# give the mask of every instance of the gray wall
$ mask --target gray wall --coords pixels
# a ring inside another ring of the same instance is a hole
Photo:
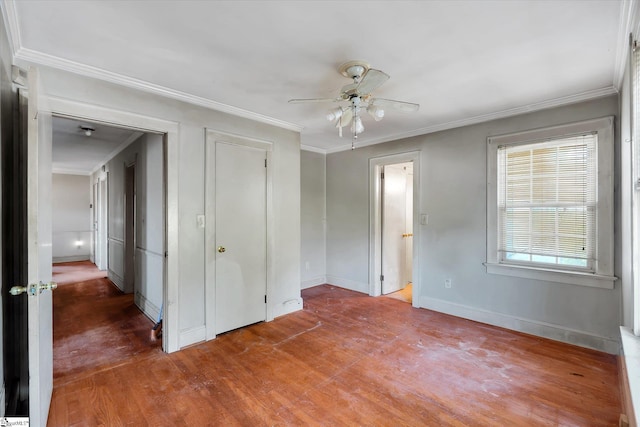
[[[150,319],[157,320],[162,304],[162,289],[164,269],[164,218],[163,199],[164,195],[163,158],[163,143],[161,135],[151,134],[144,134],[105,164],[105,171],[108,175],[108,206],[109,278],[125,293],[135,293],[135,303]],[[126,283],[125,276],[126,261],[125,238],[125,193],[126,167],[135,163],[136,224],[135,251],[135,279],[133,285]],[[100,169],[92,175],[94,183],[103,172]]]
[[[178,260],[178,319],[181,347],[205,339],[205,324],[204,229],[197,227],[196,216],[204,214],[205,166],[205,128],[273,142],[272,162],[273,172],[273,245],[272,261],[274,269],[269,305],[274,317],[303,308],[300,296],[300,134],[296,132],[122,86],[61,71],[42,67],[41,74],[45,91],[48,95],[101,106],[112,109],[174,122],[179,125],[178,158],[178,189],[179,199],[171,202],[177,203],[179,220],[178,254],[168,254]]]
[[[52,174],[52,248],[53,262],[61,262],[85,260],[89,260],[92,247],[90,177],[80,175]],[[78,241],[83,243],[77,246]]]
[[[136,304],[149,316],[153,319],[157,319],[162,305],[162,295],[164,248],[164,224],[165,220],[163,202],[164,193],[163,158],[163,143],[161,135],[145,134],[139,139],[140,149],[136,166],[136,206],[135,293]]]
[[[108,231],[107,235],[108,243],[108,276],[119,289],[126,293],[132,293],[134,289],[129,289],[125,283],[125,170],[125,166],[135,162],[140,150],[140,140],[139,138],[106,163],[104,172],[100,170],[94,173],[92,182],[97,182],[97,178],[104,173],[108,173]]]
[[[326,235],[325,231],[326,225],[326,155],[319,153],[304,150],[300,152],[301,184],[301,288],[305,288],[326,283]]]
[[[421,239],[418,243],[420,259],[419,295],[413,295],[420,307],[429,307],[460,316],[612,352],[619,351],[618,328],[621,323],[621,283],[617,281],[613,290],[609,290],[487,274],[483,263],[486,259],[486,138],[491,136],[618,114],[618,97],[613,96],[587,102],[357,149],[353,151],[335,153],[327,155],[327,277],[331,283],[356,289],[368,289],[369,213],[368,163],[370,158],[412,151],[420,151],[421,185],[419,212],[429,215],[429,224],[421,227]],[[451,278],[453,285],[449,290],[444,287],[444,278]],[[616,134],[616,152],[619,152],[619,138]]]

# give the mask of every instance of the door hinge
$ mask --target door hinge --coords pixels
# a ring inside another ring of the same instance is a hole
[[[166,258],[168,258],[168,253],[169,252],[165,251],[164,256]]]
[[[384,281],[384,275],[380,275],[380,281]]]
[[[267,303],[267,295],[265,295],[264,298],[264,302]]]
[[[382,172],[381,175],[381,179],[384,179],[384,172]]]
[[[265,169],[267,166],[267,159],[265,159],[264,163],[265,165]]]

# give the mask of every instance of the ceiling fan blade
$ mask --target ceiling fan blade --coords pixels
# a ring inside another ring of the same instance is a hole
[[[358,85],[358,83],[351,83],[342,87],[341,91],[340,93],[344,95],[349,95],[347,94],[351,93],[357,89]]]
[[[356,89],[359,95],[365,95],[369,94],[380,86],[390,78],[390,76],[383,72],[379,70],[373,69],[369,69],[366,73],[362,78]]]
[[[412,103],[394,100],[385,99],[381,98],[375,98],[370,101],[371,104],[385,108],[392,108],[400,111],[407,112],[415,112],[419,110],[419,104]]]
[[[310,99],[291,99],[287,102],[293,104],[302,103],[314,103],[333,102],[342,101],[342,98],[312,98]]]
[[[336,120],[336,128],[344,127],[345,126],[349,125],[353,117],[353,115],[352,108],[345,108],[347,109],[343,110],[343,114],[340,118]]]

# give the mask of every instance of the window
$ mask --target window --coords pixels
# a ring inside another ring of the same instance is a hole
[[[613,288],[613,190],[612,180],[613,164],[613,117],[550,128],[488,138],[488,155],[487,272],[544,280],[608,288]]]

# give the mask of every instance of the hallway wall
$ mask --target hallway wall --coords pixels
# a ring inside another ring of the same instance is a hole
[[[83,175],[54,174],[52,176],[52,248],[53,262],[61,262],[89,260],[91,255],[92,242],[91,205],[90,177]]]

